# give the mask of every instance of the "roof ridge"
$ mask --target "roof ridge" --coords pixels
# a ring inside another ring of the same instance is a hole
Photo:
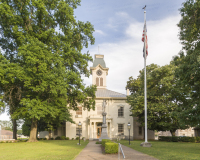
[[[125,94],[114,91],[107,89],[107,90],[117,93],[124,95],[125,95]]]

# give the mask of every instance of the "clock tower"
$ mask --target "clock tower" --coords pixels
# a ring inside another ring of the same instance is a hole
[[[92,84],[97,86],[97,88],[106,88],[106,77],[108,74],[108,72],[109,68],[106,68],[106,65],[104,59],[104,55],[96,54],[94,57],[93,67],[90,67],[91,75],[92,73]]]

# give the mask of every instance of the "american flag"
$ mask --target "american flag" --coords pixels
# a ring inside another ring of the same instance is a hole
[[[144,46],[146,46],[146,56],[148,56],[148,49],[147,36],[147,31],[146,22],[145,22],[143,30],[142,39],[143,43],[145,40]],[[146,31],[146,42],[145,39],[145,29]],[[145,51],[143,47],[143,49],[143,54]],[[143,56],[144,58],[144,53]]]

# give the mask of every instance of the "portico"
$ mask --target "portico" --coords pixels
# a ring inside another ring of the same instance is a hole
[[[96,139],[100,139],[99,138],[101,135],[102,128],[101,128],[103,120],[102,122],[102,119],[103,117],[99,115],[92,115],[88,117],[88,136],[90,140]],[[111,117],[107,117],[106,119],[106,123],[108,127],[107,129],[107,133],[110,138],[111,136],[111,131],[112,123],[112,119]]]

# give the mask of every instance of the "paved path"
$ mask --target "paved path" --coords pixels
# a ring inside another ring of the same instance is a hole
[[[117,160],[118,158],[118,154],[110,154],[112,155],[106,154],[102,154],[101,147],[101,145],[100,144],[96,144],[95,145],[96,141],[90,141],[88,144],[75,159],[76,160]],[[129,160],[159,160],[155,158],[150,156],[134,150],[130,148],[123,145],[122,146],[123,150],[126,158],[124,159]],[[123,159],[122,154],[120,158],[121,160]]]

